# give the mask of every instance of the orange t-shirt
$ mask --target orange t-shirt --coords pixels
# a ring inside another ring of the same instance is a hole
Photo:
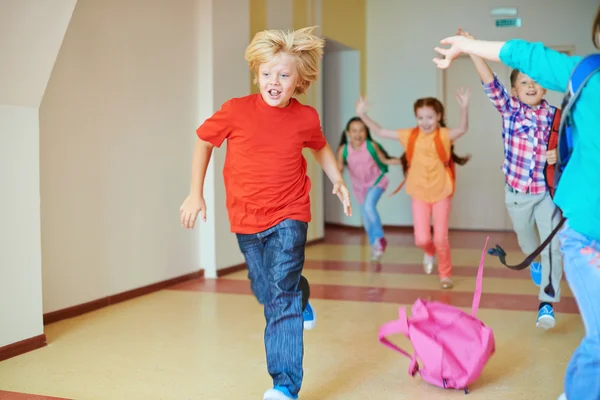
[[[226,202],[232,232],[246,234],[258,233],[272,227],[286,219],[293,219],[309,223],[311,219],[309,191],[312,185],[306,173],[307,164],[302,152],[305,147],[315,150],[321,150],[327,143],[322,131],[318,114],[314,108],[301,104],[294,97],[286,108],[278,108],[267,105],[258,93],[244,97],[232,99],[224,103],[220,109],[197,129],[197,137],[218,147],[227,139],[227,151],[223,172],[226,191]]]
[[[451,178],[443,162],[440,158],[435,145],[435,131],[430,133],[425,133],[420,130],[415,144],[412,160],[406,181],[406,193],[416,199],[431,203],[434,203],[444,199],[452,194],[452,183]],[[440,133],[443,145],[446,155],[450,154],[451,143],[449,137],[449,128],[440,128]],[[414,128],[402,129],[397,131],[400,142],[404,148],[407,148],[410,135]]]

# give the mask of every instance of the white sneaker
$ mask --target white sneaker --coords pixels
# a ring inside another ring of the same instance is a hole
[[[293,400],[293,398],[287,396],[282,392],[278,390],[274,389],[268,389],[264,394],[263,400]]]
[[[557,400],[567,400],[567,398],[564,392],[563,394],[561,394]]]
[[[431,274],[433,270],[435,261],[435,256],[431,256],[427,254],[425,254],[423,263],[424,271],[427,274]]]

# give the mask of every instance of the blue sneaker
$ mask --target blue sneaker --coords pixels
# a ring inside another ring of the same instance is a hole
[[[537,319],[536,326],[543,329],[549,329],[554,327],[556,323],[555,316],[553,309],[551,305],[546,304],[539,310]]]
[[[539,287],[541,285],[542,277],[542,266],[540,262],[532,262],[530,266],[530,270],[531,278],[535,285]]]
[[[316,321],[316,313],[310,302],[307,302],[306,308],[303,312],[304,328],[306,330],[311,330],[315,327]]]

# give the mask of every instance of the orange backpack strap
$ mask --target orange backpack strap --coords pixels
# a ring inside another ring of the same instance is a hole
[[[455,175],[455,166],[451,154],[446,154],[446,152],[441,137],[439,128],[435,135],[436,135],[434,139],[437,152],[440,159],[443,163],[446,169],[450,176],[452,185],[452,196],[454,193],[456,176]]]
[[[558,146],[558,140],[559,130],[561,118],[561,109],[557,108],[552,121],[551,130],[548,141],[547,146],[547,151],[556,150]],[[555,190],[554,184],[555,170],[556,164],[550,165],[546,162],[544,170],[544,175],[547,187],[552,198]]]
[[[406,155],[408,167],[407,170],[407,175],[411,164],[417,139],[418,139],[419,130],[418,126],[412,130],[406,148]],[[390,195],[390,196],[395,194],[400,191],[406,182],[407,176],[405,176],[403,180],[400,184]]]

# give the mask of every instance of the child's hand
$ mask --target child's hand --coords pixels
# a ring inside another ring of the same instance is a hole
[[[443,39],[439,42],[442,44],[448,44],[452,47],[448,48],[435,47],[435,51],[436,51],[445,57],[443,59],[439,58],[434,58],[433,61],[439,69],[445,69],[449,67],[454,59],[458,58],[462,52],[461,47],[465,41],[470,40],[463,36],[454,36]]]
[[[344,180],[337,182],[334,184],[332,193],[338,196],[338,197],[344,206],[344,212],[346,216],[351,216],[352,214],[350,199],[349,191],[345,184]]]
[[[546,152],[547,162],[549,165],[553,165],[556,164],[557,160],[557,151],[555,150],[550,150]]]
[[[366,98],[363,98],[361,95],[360,99],[355,102],[355,104],[356,112],[359,117],[365,115],[367,111],[368,107],[366,102]]]
[[[456,98],[461,108],[466,108],[468,107],[471,95],[471,91],[470,88],[458,88]]]
[[[206,207],[205,202],[203,198],[199,196],[193,196],[189,195],[184,201],[180,209],[180,217],[182,226],[188,229],[193,229],[195,224],[196,219],[199,213],[201,213],[201,219],[206,223]]]

